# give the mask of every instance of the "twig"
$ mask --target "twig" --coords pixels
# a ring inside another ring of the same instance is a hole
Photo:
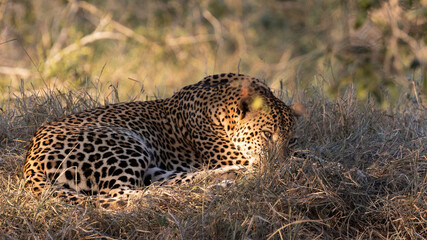
[[[1,45],[5,44],[9,42],[15,41],[18,39],[9,39],[11,40],[7,40],[4,42],[0,42],[0,46]]]
[[[136,33],[131,29],[111,19],[110,22],[111,26],[117,31],[126,36],[132,38],[141,43],[144,44],[150,45],[152,47],[156,47],[154,48],[161,47],[156,43],[148,40],[148,39],[141,35]],[[95,6],[84,1],[79,1],[78,3],[78,7],[94,15],[100,19],[101,19],[105,18],[106,14],[101,11]]]
[[[122,34],[110,32],[94,32],[84,37],[77,42],[69,45],[57,53],[52,57],[50,58],[45,62],[46,66],[50,66],[55,63],[59,61],[66,55],[67,55],[72,52],[77,50],[81,47],[88,44],[96,41],[105,39],[122,40],[123,38]]]
[[[204,10],[202,14],[205,19],[209,21],[209,23],[213,26],[215,33],[215,37],[217,42],[219,46],[222,46],[223,44],[223,40],[222,35],[223,37],[222,31],[222,27],[220,21],[211,14],[208,10]]]
[[[186,36],[175,38],[167,38],[166,41],[167,45],[170,46],[184,45],[197,43],[204,42],[213,41],[216,39],[214,34],[203,34],[202,35],[190,36]]]
[[[78,8],[75,3],[75,1],[70,1],[65,9],[69,9],[66,14],[63,15],[69,15],[66,17],[68,21],[65,21],[65,25],[61,30],[59,34],[51,48],[50,47],[49,53],[47,58],[49,59],[50,58],[59,52],[63,46],[69,38],[69,29],[72,24],[77,12]]]
[[[418,41],[413,38],[399,28],[398,23],[396,19],[397,16],[394,16],[392,11],[391,8],[391,4],[389,1],[386,5],[386,9],[388,18],[388,22],[390,23],[391,28],[393,37],[401,40],[406,43],[410,47],[412,51],[419,59],[423,59],[423,55],[425,46],[422,40]],[[400,57],[399,56],[399,61],[401,61]],[[399,52],[396,49],[395,52]],[[397,2],[393,4],[397,4]]]
[[[11,75],[18,75],[23,77],[27,77],[31,75],[32,75],[31,71],[25,68],[15,67],[0,66],[0,74]]]

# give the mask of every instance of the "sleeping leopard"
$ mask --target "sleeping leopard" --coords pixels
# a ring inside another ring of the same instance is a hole
[[[297,116],[296,112],[275,96],[265,83],[255,78],[235,73],[224,73],[206,77],[198,83],[184,87],[169,98],[151,101],[120,103],[92,109],[77,113],[43,125],[38,129],[30,143],[23,170],[27,187],[38,197],[52,188],[54,194],[70,202],[83,204],[91,194],[99,197],[100,201],[105,207],[126,199],[152,183],[164,183],[177,184],[193,182],[209,172],[225,172],[241,168],[253,168],[259,165],[262,153],[274,146],[281,146],[280,152],[284,157],[289,151],[289,145]]]

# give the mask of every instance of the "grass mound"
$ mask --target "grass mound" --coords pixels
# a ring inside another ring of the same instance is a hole
[[[309,151],[318,158],[292,158],[280,161],[271,152],[262,167],[251,173],[240,173],[232,185],[225,188],[209,187],[214,179],[209,179],[187,186],[149,186],[139,199],[122,210],[105,210],[91,205],[84,207],[70,205],[47,195],[37,200],[23,188],[24,180],[21,171],[25,153],[25,146],[35,129],[47,119],[99,105],[99,100],[77,92],[64,94],[52,91],[28,97],[18,97],[8,107],[3,105],[0,120],[0,238],[11,239],[100,239],[332,239],[424,239],[427,235],[427,114],[419,106],[403,102],[389,111],[379,110],[374,103],[360,104],[351,91],[335,101],[330,101],[320,95],[310,99],[301,98],[307,107],[307,114],[300,119],[296,132],[300,139],[298,148]]]

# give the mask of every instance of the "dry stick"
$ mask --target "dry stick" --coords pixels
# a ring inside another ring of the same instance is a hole
[[[214,34],[199,34],[201,35],[191,36],[184,36],[176,38],[166,38],[166,42],[168,46],[172,46],[183,45],[198,43],[203,42],[213,41],[217,39],[216,38]]]
[[[49,59],[59,52],[69,38],[69,29],[72,24],[75,17],[78,11],[78,7],[74,4],[74,1],[70,1],[67,5],[66,9],[68,9],[66,13],[63,16],[69,15],[66,17],[69,21],[65,21],[65,26],[61,28],[61,30],[59,34],[51,48],[49,49],[49,53],[47,57],[47,59]],[[61,21],[61,18],[58,20]]]
[[[215,34],[214,35],[219,46],[222,46],[223,44],[222,31],[222,27],[220,21],[211,14],[208,10],[204,10],[202,14],[205,19],[209,21],[209,23],[213,26]]]
[[[131,29],[123,25],[118,22],[111,19],[111,16],[106,14],[101,11],[95,6],[84,1],[77,3],[80,8],[99,18],[99,19],[108,18],[110,19],[110,23],[113,28],[127,37],[132,38],[141,43],[149,45],[154,51],[158,50],[161,46],[155,42],[149,40],[143,36],[136,33]],[[210,41],[218,40],[218,34],[216,33],[214,34],[204,34],[193,36],[187,36],[181,37],[174,39],[170,38],[166,39],[167,45],[171,46],[191,44],[203,42]],[[204,17],[210,21],[214,21],[209,16],[210,15],[204,12]],[[218,27],[217,24],[213,24],[215,31],[218,31]]]
[[[419,41],[418,41],[413,38],[399,28],[398,23],[390,8],[390,3],[388,3],[387,6],[386,11],[387,9],[388,20],[391,27],[392,32],[392,36],[397,39],[399,39],[406,43],[410,47],[412,51],[418,59],[424,59],[423,55],[426,51],[424,43],[421,38]],[[398,52],[397,49],[396,52]]]
[[[51,66],[59,61],[66,55],[72,52],[77,50],[81,47],[95,41],[106,39],[123,40],[124,36],[133,38],[141,43],[148,44],[152,45],[152,47],[158,47],[158,45],[150,42],[144,37],[135,33],[135,32],[130,29],[111,19],[111,16],[104,14],[100,11],[94,6],[86,2],[79,2],[78,7],[83,9],[96,16],[101,19],[97,27],[94,32],[84,37],[77,42],[71,44],[59,51],[51,52],[52,53],[45,62],[45,66]],[[114,29],[120,33],[108,32],[104,32],[100,31],[110,22]],[[45,72],[47,68],[49,68],[45,67]]]
[[[72,52],[77,50],[81,47],[95,41],[106,39],[121,40],[123,39],[123,35],[118,33],[108,32],[94,32],[84,37],[77,42],[69,45],[57,53],[46,61],[46,66],[49,66],[59,61],[66,55]]]
[[[10,39],[8,40],[4,41],[6,42],[0,42],[0,46],[1,45],[5,44],[9,42],[15,41],[18,39]]]
[[[128,37],[132,38],[141,43],[149,45],[155,49],[161,47],[156,43],[148,40],[148,39],[141,35],[136,33],[131,29],[111,19],[110,22],[112,27],[117,31]],[[101,11],[93,5],[88,3],[84,1],[80,1],[79,3],[78,1],[78,7],[86,11],[99,18],[100,19],[105,18],[106,14]]]
[[[11,75],[16,75],[26,78],[24,77],[28,77],[32,74],[31,71],[25,68],[15,67],[0,66],[0,74]]]
[[[415,55],[421,54],[421,50],[425,47],[423,42],[422,40],[418,41],[413,38],[399,28],[398,25],[396,18],[390,9],[390,3],[388,3],[387,6],[386,11],[387,9],[388,20],[390,24],[393,36],[407,43],[411,48]]]

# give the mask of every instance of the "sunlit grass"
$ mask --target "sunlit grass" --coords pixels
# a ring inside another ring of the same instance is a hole
[[[315,97],[309,98],[303,95],[297,97],[306,105],[307,114],[299,119],[296,133],[299,137],[299,149],[308,150],[319,158],[303,158],[277,159],[272,151],[262,167],[252,172],[233,174],[235,181],[230,187],[211,187],[216,180],[214,176],[186,186],[151,186],[122,210],[105,210],[96,205],[74,206],[52,197],[34,198],[24,187],[22,171],[26,145],[37,127],[45,121],[77,111],[94,107],[118,100],[100,98],[101,94],[88,93],[85,89],[66,93],[53,89],[28,96],[22,94],[14,97],[14,105],[4,106],[0,119],[1,123],[0,178],[0,237],[14,239],[45,238],[110,238],[114,239],[133,238],[164,239],[295,239],[330,238],[334,239],[405,238],[416,239],[426,235],[426,223],[427,205],[425,194],[427,187],[426,115],[419,105],[403,100],[399,107],[382,112],[373,101],[363,104],[356,100],[354,91],[350,89],[337,101],[330,101],[313,89]]]

